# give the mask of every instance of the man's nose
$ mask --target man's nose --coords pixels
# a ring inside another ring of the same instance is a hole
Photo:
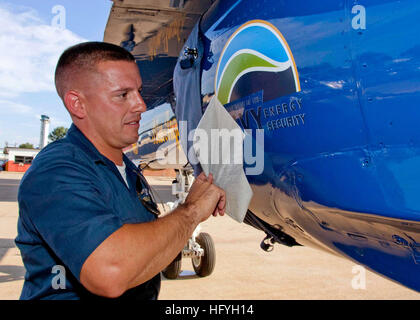
[[[140,92],[137,92],[136,95],[133,108],[133,112],[138,112],[142,113],[146,111],[147,109],[147,107]]]

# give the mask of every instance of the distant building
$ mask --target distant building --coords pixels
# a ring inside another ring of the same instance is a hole
[[[12,147],[4,147],[4,153],[7,158],[4,160],[8,161],[6,163],[5,170],[8,171],[21,172],[25,172],[30,166],[32,162],[35,157],[40,151],[39,149],[28,149]]]
[[[4,153],[3,152],[3,148],[0,148],[0,161],[5,160],[9,159],[8,158],[8,155]]]
[[[25,172],[31,165],[33,160],[40,150],[48,144],[48,138],[50,118],[45,115],[41,115],[40,142],[39,149],[34,149],[11,147],[6,147],[0,151],[0,160],[6,161],[5,168],[6,171]]]

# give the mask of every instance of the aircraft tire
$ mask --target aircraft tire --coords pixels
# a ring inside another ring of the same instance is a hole
[[[175,258],[162,272],[166,279],[176,279],[179,275],[181,271],[182,257],[182,252],[180,252]]]
[[[196,240],[201,247],[204,251],[204,255],[200,257],[192,259],[192,262],[194,270],[198,276],[203,277],[209,276],[213,272],[215,265],[215,259],[216,257],[214,243],[210,235],[210,234],[204,232],[199,234],[196,238]]]

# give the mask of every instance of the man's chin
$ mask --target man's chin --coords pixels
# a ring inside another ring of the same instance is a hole
[[[121,148],[125,148],[129,146],[137,143],[138,141],[138,136],[134,138],[134,136],[132,139],[128,139],[125,141],[124,142],[124,146]]]

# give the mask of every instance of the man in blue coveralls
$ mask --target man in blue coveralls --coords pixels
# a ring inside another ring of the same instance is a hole
[[[121,151],[124,147],[137,142],[140,118],[146,107],[141,95],[142,81],[133,56],[121,47],[101,42],[87,42],[69,48],[62,54],[57,65],[55,76],[56,89],[71,117],[73,122],[65,138],[50,144],[40,152],[22,180],[18,193],[19,208],[18,235],[15,241],[21,252],[26,271],[25,280],[20,299],[57,299],[108,298],[157,299],[160,288],[160,273],[180,252],[198,224],[212,215],[224,215],[225,203],[225,192],[213,184],[211,176],[200,175],[195,181],[185,202],[168,215],[157,219],[151,202],[143,199],[142,194],[147,193],[147,184],[138,169]],[[59,272],[66,277],[60,284],[56,279]]]

